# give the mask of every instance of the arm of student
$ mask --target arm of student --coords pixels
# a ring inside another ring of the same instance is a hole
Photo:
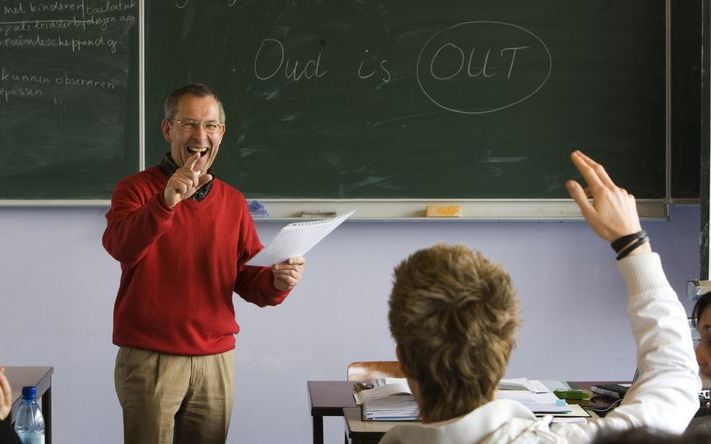
[[[628,315],[637,346],[638,378],[627,393],[621,405],[605,417],[583,425],[556,426],[556,431],[572,440],[588,440],[601,429],[625,429],[637,426],[648,426],[676,433],[682,432],[698,408],[698,394],[700,382],[685,312],[664,274],[659,256],[651,251],[650,243],[645,243],[618,262],[618,268],[625,282],[628,293]],[[570,193],[580,207],[582,213],[593,230],[607,242],[641,230],[634,198],[611,181],[603,167],[581,153],[576,152],[570,157],[588,184],[587,195],[580,185],[572,181],[567,184]]]
[[[618,262],[618,268],[624,279],[629,295],[627,312],[637,346],[637,362],[638,376],[620,406],[602,418],[581,425],[555,426],[556,433],[564,436],[571,442],[589,441],[600,431],[622,430],[634,427],[649,427],[674,433],[682,433],[699,407],[698,392],[701,387],[685,312],[664,274],[659,256],[655,253],[633,255]]]
[[[657,254],[642,254],[621,260],[617,266],[624,279],[629,294],[628,315],[637,346],[638,376],[619,407],[609,414],[605,419],[611,422],[635,423],[655,427],[675,433],[682,433],[699,407],[698,393],[701,388],[698,370],[685,311],[665,277],[660,258]]]

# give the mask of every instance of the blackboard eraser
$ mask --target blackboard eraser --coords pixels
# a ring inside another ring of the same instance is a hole
[[[428,205],[426,208],[426,217],[462,217],[462,207],[459,205]]]
[[[301,211],[301,218],[332,218],[337,216],[337,211],[323,210],[321,211]]]

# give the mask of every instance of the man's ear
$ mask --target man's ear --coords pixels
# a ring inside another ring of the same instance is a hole
[[[165,141],[169,143],[171,142],[170,129],[170,122],[166,119],[164,118],[161,122],[161,130]]]

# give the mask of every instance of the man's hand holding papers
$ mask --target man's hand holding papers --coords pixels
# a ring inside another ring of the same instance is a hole
[[[285,261],[289,258],[303,256],[312,248],[349,217],[356,211],[352,211],[331,219],[292,223],[282,228],[273,241],[248,261],[247,260],[246,265],[255,266],[270,266]]]

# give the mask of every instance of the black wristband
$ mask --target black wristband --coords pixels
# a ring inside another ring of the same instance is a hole
[[[618,260],[619,260],[627,256],[634,250],[645,243],[649,242],[649,237],[645,235],[645,236],[641,237],[637,239],[625,249],[621,253],[620,252],[616,258]]]
[[[615,240],[611,244],[611,246],[616,253],[620,253],[623,248],[627,245],[643,237],[647,236],[647,233],[642,229],[641,231],[623,236]]]

